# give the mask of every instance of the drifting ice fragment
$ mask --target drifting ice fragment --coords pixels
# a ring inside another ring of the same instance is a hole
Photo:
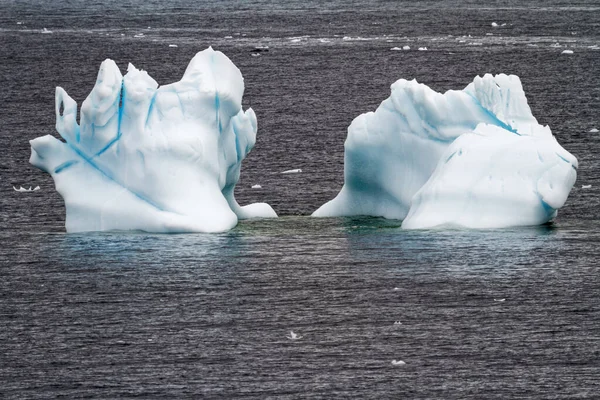
[[[402,50],[402,49],[398,47],[394,47],[389,50],[393,51],[397,51]]]
[[[590,185],[582,185],[582,189],[588,189],[592,187],[591,183]]]
[[[410,50],[410,46],[406,45],[401,49],[406,50]]]
[[[491,25],[493,27],[498,27],[499,26],[496,22],[492,22]]]
[[[575,53],[571,50],[563,50],[561,54],[572,54]]]
[[[290,333],[287,337],[288,339],[293,340],[298,340],[302,338],[302,336],[300,336],[292,331],[290,331]]]
[[[418,50],[421,51],[427,51],[428,50],[427,47],[419,47]]]
[[[301,173],[302,171],[302,169],[293,169],[291,170],[287,170],[280,173],[282,174],[288,174]]]
[[[18,192],[28,192],[41,190],[40,189],[39,185],[32,189],[31,185],[28,189],[24,188],[21,185],[17,190],[17,188],[13,186],[13,189]]]
[[[400,360],[392,360],[392,365],[397,366],[401,366],[407,364],[404,361]]]
[[[588,132],[592,133],[596,133],[600,131],[596,128],[593,128]]]
[[[41,32],[43,34],[52,34],[53,32],[47,29],[48,28],[43,28]]]
[[[392,94],[376,111],[360,115],[350,125],[345,147],[344,185],[338,196],[313,213],[317,217],[369,215],[403,220],[402,228],[428,228],[440,226],[460,226],[474,228],[492,228],[542,224],[554,218],[558,209],[564,204],[576,178],[577,159],[559,145],[548,127],[539,125],[531,113],[518,77],[503,75],[478,77],[462,91],[451,90],[442,95],[415,81],[399,80],[391,86]]]
[[[253,189],[261,189],[262,187],[263,186],[257,184],[250,187]]]
[[[177,48],[179,46],[175,44],[169,44],[169,47],[173,48]]]
[[[276,217],[275,211],[264,203],[240,207],[234,197],[234,188],[239,178],[241,163],[255,144],[257,129],[256,117],[252,109],[242,111],[241,104],[244,87],[242,75],[235,65],[223,54],[208,47],[193,58],[180,81],[161,87],[145,72],[130,65],[124,78],[114,61],[108,59],[102,63],[94,89],[82,104],[80,124],[76,121],[77,103],[60,87],[56,89],[56,128],[66,143],[48,135],[31,141],[31,164],[51,174],[57,190],[64,198],[67,212],[66,227],[68,232],[111,230],[142,230],[152,232],[217,232],[233,228],[239,218]]]

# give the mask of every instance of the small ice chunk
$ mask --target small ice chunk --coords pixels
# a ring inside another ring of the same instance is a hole
[[[21,25],[24,23],[20,21],[19,22],[18,20],[17,25]]]
[[[18,192],[28,192],[38,190],[40,189],[38,185],[35,189],[32,189],[31,185],[29,188],[23,188],[21,185],[17,190],[17,188],[13,186],[13,189]]]
[[[261,189],[262,187],[261,185],[257,184],[250,187],[253,189]]]
[[[407,364],[404,361],[400,360],[392,360],[392,365],[397,366],[401,366]]]
[[[573,54],[573,51],[571,50],[563,50],[561,54]]]
[[[53,32],[47,29],[48,28],[43,28],[41,32],[43,34],[52,34]]]
[[[588,132],[592,133],[596,133],[600,131],[596,128],[593,128]]]
[[[402,50],[402,49],[398,47],[394,47],[389,50],[394,51],[398,51]]]
[[[169,47],[172,48],[176,48],[179,46],[175,44],[169,44]]]
[[[302,39],[298,38],[293,38],[295,39],[291,39],[290,42],[292,43],[296,43],[301,42]]]
[[[302,338],[303,337],[297,334],[292,331],[290,331],[290,333],[287,337],[288,339],[293,340],[298,340]]]
[[[396,321],[395,320],[394,325],[402,325],[402,322],[398,321]]]
[[[427,47],[419,47],[418,50],[421,51],[427,51],[428,50]]]
[[[41,187],[37,186],[33,189],[33,191],[37,191],[41,189],[39,188]]]
[[[491,25],[493,27],[498,27],[499,26],[496,22],[492,22]]]
[[[145,36],[144,33],[141,33],[134,35],[134,38],[141,38]]]
[[[503,298],[499,298],[499,299],[494,298],[494,301],[497,302],[503,302],[507,299]]]
[[[231,39],[234,37],[229,35],[224,37],[226,39]]]
[[[410,46],[406,45],[401,48],[404,50],[410,50]]]
[[[280,173],[282,174],[288,174],[301,173],[302,171],[302,169],[290,169],[292,170],[287,170]]]
[[[251,56],[256,57],[260,56],[260,53],[251,53]]]
[[[507,24],[506,23],[502,23],[501,26],[506,26]]]
[[[592,185],[590,184],[588,185],[582,185],[582,189],[588,189],[592,187]]]

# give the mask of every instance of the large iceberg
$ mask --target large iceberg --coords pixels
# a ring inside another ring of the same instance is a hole
[[[542,224],[554,218],[559,208],[563,206],[576,179],[577,159],[559,145],[548,127],[539,125],[530,110],[519,77],[487,74],[477,78],[462,91],[451,90],[441,94],[415,81],[399,80],[391,86],[391,95],[375,111],[360,115],[350,125],[345,146],[344,186],[337,196],[312,214],[317,217],[367,215],[403,220],[402,227],[411,229],[450,226],[474,228],[493,228]]]
[[[230,230],[241,219],[255,217],[277,217],[269,205],[261,203],[240,207],[234,197],[234,188],[239,178],[241,163],[255,143],[257,130],[256,116],[252,109],[243,112],[241,105],[244,88],[243,78],[238,68],[222,53],[209,48],[193,57],[180,81],[160,87],[146,72],[129,65],[127,74],[123,77],[115,62],[109,59],[102,62],[95,86],[81,107],[80,126],[77,122],[77,104],[60,86],[56,90],[56,128],[65,143],[49,135],[31,140],[31,164],[51,174],[66,206],[66,228],[68,232],[111,230],[142,230],[152,232],[216,232]]]

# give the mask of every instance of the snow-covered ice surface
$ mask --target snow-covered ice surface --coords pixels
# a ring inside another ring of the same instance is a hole
[[[237,224],[238,218],[277,217],[269,205],[261,203],[240,207],[234,197],[234,187],[238,180],[242,161],[255,144],[257,129],[256,115],[251,108],[244,112],[241,107],[244,85],[240,70],[222,53],[209,48],[196,54],[189,64],[181,81],[160,87],[146,72],[129,65],[127,74],[123,77],[115,62],[109,59],[102,63],[94,88],[82,105],[80,124],[76,120],[77,104],[60,86],[56,90],[56,128],[65,142],[48,135],[31,140],[31,164],[51,174],[57,189],[64,199],[67,213],[66,228],[68,232],[116,230],[140,230],[152,232],[215,232],[229,230]]]
[[[403,228],[428,228],[442,226],[459,226],[473,228],[493,228],[542,224],[554,218],[558,209],[563,205],[576,179],[577,159],[559,145],[548,127],[539,125],[531,113],[519,77],[487,74],[477,78],[462,91],[451,90],[441,94],[415,81],[399,80],[391,86],[392,95],[375,111],[360,115],[350,125],[345,146],[344,185],[338,196],[312,213],[316,217],[362,215],[370,215],[403,220]]]

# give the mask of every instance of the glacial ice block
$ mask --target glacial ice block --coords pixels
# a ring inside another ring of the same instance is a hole
[[[538,124],[529,107],[519,77],[487,74],[477,78],[461,92],[452,90],[442,94],[414,81],[399,80],[391,86],[391,97],[382,102],[376,111],[360,115],[350,125],[345,146],[344,185],[338,196],[312,213],[315,217],[369,215],[403,220],[403,228],[427,228],[446,225],[476,228],[486,228],[542,224],[555,217],[557,209],[563,205],[576,179],[577,160],[557,143],[549,128]]]
[[[229,230],[237,224],[238,218],[277,217],[272,208],[263,202],[240,208],[234,197],[234,188],[239,178],[242,161],[255,144],[257,129],[256,116],[251,108],[244,112],[241,107],[244,84],[240,70],[223,54],[208,47],[193,58],[180,81],[160,87],[146,72],[129,65],[127,74],[123,77],[116,64],[109,58],[102,63],[95,86],[82,105],[79,125],[77,121],[77,104],[60,86],[56,90],[56,128],[65,143],[49,135],[31,141],[32,152],[30,163],[52,175],[57,190],[64,199],[67,213],[66,228],[68,232],[112,230],[140,230],[152,232],[216,232]]]

